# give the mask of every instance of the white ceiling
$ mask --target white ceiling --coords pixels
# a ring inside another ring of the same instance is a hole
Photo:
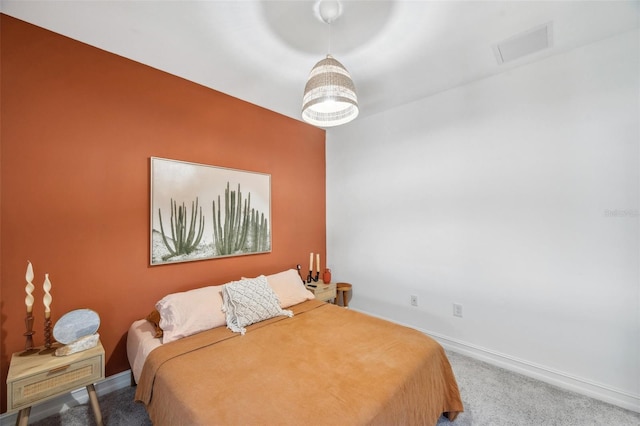
[[[87,0],[0,0],[0,8],[3,13],[192,81],[299,120],[303,89],[310,70],[329,50],[351,73],[357,89],[361,118],[427,96],[640,27],[640,1],[385,1],[377,0],[359,1],[343,0],[343,15],[329,27],[314,16],[314,0],[266,1],[235,0],[231,1]],[[499,65],[493,51],[494,44],[549,22],[553,22],[553,44],[551,48]]]

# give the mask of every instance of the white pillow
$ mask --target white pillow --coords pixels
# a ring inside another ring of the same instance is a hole
[[[226,316],[227,327],[234,332],[239,332],[244,335],[246,331],[245,327],[251,324],[281,315],[285,315],[289,317],[293,317],[293,312],[281,309],[277,296],[268,284],[265,275],[252,279],[243,279],[239,281],[235,281],[225,284],[222,291],[223,305],[222,309]]]
[[[160,327],[163,331],[163,343],[165,344],[187,336],[225,324],[225,316],[222,310],[222,286],[209,286],[188,291],[171,294],[166,296],[156,304],[156,308],[160,314]]]
[[[291,306],[305,301],[314,299],[315,297],[313,293],[306,289],[298,273],[295,269],[291,269],[277,273],[265,276],[269,285],[277,295],[281,308],[287,308]]]

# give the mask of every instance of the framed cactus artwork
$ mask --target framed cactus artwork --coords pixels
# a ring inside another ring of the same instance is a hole
[[[270,252],[271,248],[271,175],[162,158],[151,157],[151,222],[150,265],[155,265]]]

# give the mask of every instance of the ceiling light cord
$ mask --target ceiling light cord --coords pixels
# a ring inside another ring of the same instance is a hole
[[[331,50],[332,34],[332,24],[330,23],[328,23],[328,44],[327,53],[330,54],[331,54]]]

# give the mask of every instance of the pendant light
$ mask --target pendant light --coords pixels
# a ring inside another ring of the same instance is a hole
[[[302,116],[303,120],[313,125],[321,127],[332,127],[350,122],[358,116],[359,111],[355,87],[349,73],[345,67],[329,53],[325,58],[318,62],[312,69],[305,87],[303,99]],[[333,0],[321,0],[316,3],[316,12],[320,19],[329,25],[341,15],[342,9],[340,2]]]

